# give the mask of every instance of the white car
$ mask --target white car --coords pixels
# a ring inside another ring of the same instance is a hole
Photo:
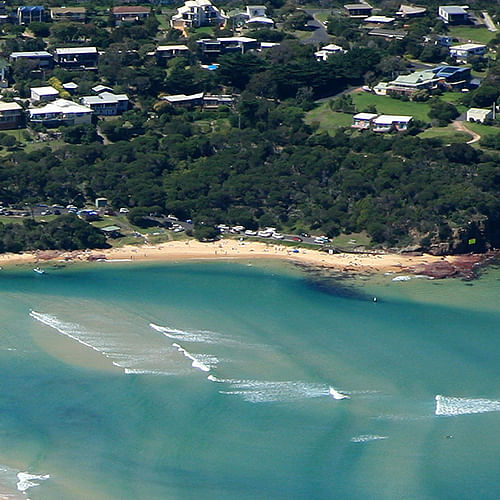
[[[245,235],[250,236],[257,236],[257,232],[255,231],[250,230],[246,230],[244,233]]]
[[[267,238],[271,237],[273,233],[269,231],[260,231],[256,234],[260,237],[263,238]]]
[[[124,207],[123,207],[119,209],[119,213],[124,214],[129,213],[129,209]]]
[[[284,237],[284,235],[278,232],[275,232],[272,234],[272,238],[277,239],[283,239]]]

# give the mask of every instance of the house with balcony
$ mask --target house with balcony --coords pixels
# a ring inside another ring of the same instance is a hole
[[[354,18],[363,18],[368,17],[372,15],[373,8],[369,4],[363,3],[358,3],[356,4],[348,4],[344,5],[344,9],[345,9],[349,17]]]
[[[96,47],[73,47],[69,48],[56,48],[54,54],[54,62],[65,69],[72,70],[70,69],[79,70],[97,70],[98,60],[98,52]]]
[[[346,52],[343,48],[337,45],[332,43],[327,45],[323,47],[319,50],[314,53],[314,55],[317,61],[327,61],[330,56],[334,54],[342,54]]]
[[[96,115],[103,116],[116,116],[128,110],[129,106],[129,97],[125,94],[113,94],[115,93],[105,91],[100,93],[96,96],[87,96],[80,99],[81,104],[93,110]]]
[[[117,6],[112,9],[112,13],[116,26],[120,26],[122,23],[131,22],[145,21],[150,15],[151,11],[150,7],[136,6]]]
[[[185,45],[164,45],[162,46],[158,46],[153,54],[155,55],[157,63],[161,65],[166,65],[169,60],[176,57],[187,57],[191,52],[189,48]]]
[[[46,51],[28,51],[24,52],[12,52],[9,57],[10,63],[15,63],[18,61],[23,59],[32,61],[34,64],[34,69],[43,70],[52,68],[54,64],[54,60],[53,55]]]
[[[260,48],[259,40],[247,37],[222,37],[215,39],[202,39],[197,41],[201,54],[202,59],[209,60],[217,58],[219,55],[227,53],[245,53],[251,50],[256,50]]]
[[[450,56],[454,57],[457,61],[465,63],[473,56],[482,56],[486,53],[487,49],[486,45],[482,44],[470,43],[465,44],[457,45],[449,47]]]
[[[37,102],[48,102],[56,100],[59,96],[59,91],[51,86],[44,86],[42,87],[34,87],[30,88],[30,97],[32,101]]]
[[[56,22],[60,21],[73,22],[86,22],[86,7],[55,7],[50,9],[50,17],[52,21]]]
[[[452,25],[465,24],[469,23],[469,18],[468,9],[469,7],[465,5],[461,6],[451,5],[444,6],[438,6],[438,16],[444,23]]]
[[[63,125],[70,126],[84,124],[90,124],[93,112],[90,108],[65,99],[58,99],[39,108],[28,108],[30,122],[41,124],[47,127],[57,127]]]
[[[0,130],[15,129],[21,127],[24,123],[24,114],[23,109],[18,103],[14,102],[6,102],[0,101]]]
[[[45,10],[43,6],[20,6],[17,10],[17,20],[18,24],[23,25],[28,25],[33,22],[44,22],[46,15]]]
[[[372,113],[359,113],[353,116],[353,124],[350,126],[353,128],[365,130],[371,128],[374,120],[379,115]]]
[[[413,116],[393,115],[381,115],[373,120],[373,124],[372,129],[375,132],[379,132],[404,131],[408,130],[409,126],[413,119]]]
[[[187,28],[195,28],[203,26],[219,26],[224,25],[228,17],[210,2],[210,0],[187,0],[184,5],[177,9],[177,14],[174,15],[170,21],[171,27],[183,30]]]

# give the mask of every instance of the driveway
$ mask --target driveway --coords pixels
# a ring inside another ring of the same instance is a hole
[[[463,121],[456,120],[451,124],[454,129],[460,132],[464,132],[472,136],[471,140],[467,141],[467,144],[472,144],[478,142],[481,138],[481,136],[467,127]]]
[[[314,29],[314,31],[311,36],[311,37],[303,41],[302,43],[307,44],[322,45],[326,44],[330,41],[330,37],[327,32],[326,27],[320,20],[316,18],[316,14],[323,11],[322,10],[314,9],[305,9],[305,12],[313,16],[313,20],[308,22],[308,26]],[[330,8],[325,11],[330,12]]]

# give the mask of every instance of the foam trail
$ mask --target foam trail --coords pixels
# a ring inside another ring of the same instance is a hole
[[[379,440],[383,440],[388,439],[388,436],[385,436],[368,434],[366,435],[361,435],[355,436],[350,439],[351,442],[358,443],[374,441]]]
[[[454,397],[448,397],[436,394],[435,399],[436,404],[435,409],[435,415],[442,416],[451,416],[492,412],[500,411],[500,401],[484,399],[470,399]]]
[[[161,333],[170,339],[193,343],[205,343],[209,344],[228,343],[235,343],[219,333],[205,330],[199,330],[187,331],[158,325],[153,323],[149,323],[149,326],[156,331]]]
[[[192,361],[192,367],[208,373],[211,369],[211,365],[217,364],[218,362],[217,358],[213,356],[207,355],[198,355],[197,357],[190,353],[186,350],[176,343],[171,344],[187,358]]]
[[[41,481],[46,480],[50,478],[49,474],[44,475],[40,475],[30,474],[26,472],[19,472],[17,475],[18,480],[17,485],[17,489],[22,492],[24,492],[30,488],[35,487],[41,484],[32,481],[35,480]]]
[[[346,394],[342,393],[338,391],[334,388],[330,386],[329,389],[329,393],[334,399],[339,400],[346,399],[350,399],[350,396]]]

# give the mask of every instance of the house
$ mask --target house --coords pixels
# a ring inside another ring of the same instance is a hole
[[[359,18],[368,17],[372,15],[373,8],[369,5],[365,3],[359,3],[357,4],[348,4],[344,5],[344,9],[346,10],[349,17],[355,18]]]
[[[97,70],[98,60],[98,52],[96,47],[73,47],[71,48],[56,48],[54,54],[54,61],[60,66],[65,69],[90,70]]]
[[[95,199],[95,205],[96,209],[106,208],[108,205],[108,199],[103,197],[100,197]]]
[[[197,43],[200,49],[201,55],[203,59],[211,59],[215,58],[221,54],[228,53],[245,53],[250,50],[259,48],[260,46],[259,42],[255,39],[247,37],[223,37],[215,39],[205,39],[197,40]]]
[[[468,6],[461,6],[448,5],[444,6],[438,6],[438,14],[439,18],[447,24],[467,24],[469,21]]]
[[[234,103],[234,98],[230,95],[204,95],[202,102],[204,109],[217,109],[221,106],[227,106],[231,107]]]
[[[438,45],[446,47],[450,47],[452,45],[453,39],[451,36],[443,35],[436,35],[432,34],[434,35],[428,35],[424,36],[424,42],[429,43],[434,45]]]
[[[485,54],[487,49],[486,45],[483,44],[468,43],[460,45],[452,46],[449,49],[451,56],[456,58],[457,62],[467,62],[470,57],[475,56],[481,56]]]
[[[426,8],[407,5],[402,4],[399,9],[396,13],[397,16],[404,18],[413,18],[422,16],[426,14],[427,10]]]
[[[178,8],[177,13],[172,18],[170,22],[172,27],[183,30],[183,29],[197,27],[215,25],[213,26],[218,26],[222,25],[226,22],[227,18],[224,13],[219,11],[209,0],[187,0],[184,5]]]
[[[81,104],[93,110],[96,115],[105,116],[115,116],[128,110],[129,104],[129,97],[125,94],[114,94],[110,92],[102,92],[96,96],[87,96],[80,99]]]
[[[53,101],[59,97],[59,91],[51,86],[46,86],[42,87],[34,87],[30,88],[31,100],[37,102],[48,102]]]
[[[333,54],[342,54],[346,52],[343,48],[335,44],[328,44],[319,50],[314,53],[314,55],[317,61],[327,61],[329,57]]]
[[[163,46],[158,46],[153,54],[155,55],[158,64],[163,65],[167,63],[171,59],[175,57],[187,57],[191,52],[189,48],[185,45],[165,45]]]
[[[117,238],[121,236],[122,236],[120,227],[115,225],[112,225],[101,228],[101,230],[105,235],[106,237],[113,238]]]
[[[33,123],[37,123],[42,124],[48,127],[57,127],[61,125],[69,125],[90,124],[93,111],[87,107],[65,99],[58,99],[39,108],[28,108],[29,120]]]
[[[150,15],[151,11],[150,7],[136,6],[119,6],[112,9],[112,14],[115,21],[116,26],[120,26],[124,22],[134,22],[143,21],[147,19]]]
[[[110,87],[100,84],[91,88],[92,92],[99,94],[103,92],[113,92],[113,89]]]
[[[34,65],[34,69],[49,69],[53,67],[54,60],[52,54],[46,51],[31,51],[29,52],[12,52],[9,57],[9,60],[14,63],[22,59],[27,60],[33,61]]]
[[[18,24],[23,25],[28,25],[33,22],[44,22],[45,18],[45,10],[43,6],[20,6],[17,10],[17,18]]]
[[[85,22],[86,18],[86,7],[55,7],[50,9],[50,16],[51,20],[55,22],[59,21],[76,22]]]
[[[393,130],[400,131],[404,131],[408,129],[409,125],[414,118],[411,116],[385,115],[381,115],[373,120],[373,126],[372,130],[376,132],[389,132]]]
[[[174,106],[182,106],[186,107],[201,106],[203,105],[203,101],[204,93],[200,93],[189,95],[182,94],[165,96],[161,99]]]
[[[403,30],[399,30],[384,28],[375,28],[368,32],[368,35],[373,36],[379,36],[389,40],[393,39],[400,40],[404,39],[407,34],[407,32]]]
[[[263,28],[268,27],[266,28],[270,28],[274,27],[274,22],[271,18],[259,16],[257,17],[253,17],[249,19],[245,22],[245,27],[253,29]]]
[[[359,113],[353,116],[353,123],[351,126],[352,128],[363,129],[370,129],[372,125],[373,121],[379,115],[372,113]]]
[[[6,102],[0,101],[0,129],[3,130],[10,129],[14,129],[19,127],[23,125],[24,118],[24,114],[23,109],[18,103],[14,102]]]
[[[363,22],[366,23],[373,25],[382,25],[386,26],[390,25],[394,23],[395,19],[394,17],[380,16],[376,15],[374,16],[370,16],[364,19]]]
[[[269,27],[274,27],[274,21],[266,15],[266,6],[260,5],[250,5],[246,6],[246,10],[244,14],[245,21],[245,25],[250,28]]]
[[[493,113],[491,109],[471,108],[466,112],[466,120],[470,122],[478,122],[482,123],[493,116]]]
[[[76,92],[78,88],[78,84],[77,84],[74,82],[63,83],[62,87],[71,94],[75,93]]]
[[[250,19],[254,17],[267,17],[266,12],[267,8],[263,5],[248,5],[250,6],[246,6],[245,10],[248,17]]]

